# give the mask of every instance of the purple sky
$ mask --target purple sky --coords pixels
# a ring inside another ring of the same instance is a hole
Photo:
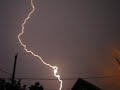
[[[59,73],[62,78],[76,78],[80,77],[84,78],[89,77],[97,77],[117,75],[120,76],[119,66],[112,54],[112,48],[120,49],[120,0],[34,0],[34,4],[36,8],[35,12],[34,12],[29,20],[25,26],[25,32],[21,39],[26,44],[28,48],[41,56],[45,62],[49,63],[52,65],[57,65],[59,68]],[[55,79],[52,69],[42,64],[38,59],[27,53],[23,49],[23,48],[18,41],[17,36],[21,31],[21,25],[28,14],[32,9],[30,5],[30,0],[0,0],[0,42],[1,40],[0,47],[0,68],[7,71],[11,73],[12,71],[15,53],[19,53],[17,64],[16,73],[16,77],[25,77],[40,78]],[[88,79],[86,80],[96,85],[105,90],[120,90],[120,77],[113,77],[111,78]],[[50,90],[46,88],[56,89],[60,88],[59,87],[59,83],[55,83],[58,81],[41,81],[41,83],[45,88],[45,90]],[[65,88],[71,88],[76,80],[67,80],[63,82],[64,90],[71,90]],[[0,77],[10,77],[5,74],[5,75],[0,72]],[[30,82],[29,80],[25,82]]]

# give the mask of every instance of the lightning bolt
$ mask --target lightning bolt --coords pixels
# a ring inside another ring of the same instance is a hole
[[[24,27],[27,21],[27,19],[28,21],[30,17],[35,10],[35,7],[33,3],[33,0],[31,0],[32,11],[28,14],[27,18],[25,18],[24,22],[22,24],[22,29],[21,33],[18,34],[18,39],[20,43],[23,47],[26,52],[29,53],[30,53],[35,57],[39,58],[40,61],[47,66],[48,66],[53,69],[54,73],[54,76],[57,77],[60,83],[60,85],[59,90],[63,89],[62,88],[62,83],[63,83],[61,79],[60,80],[60,75],[57,75],[58,67],[57,66],[53,66],[45,62],[41,57],[41,56],[38,55],[31,51],[27,49],[27,47],[22,41],[20,38],[24,33]]]

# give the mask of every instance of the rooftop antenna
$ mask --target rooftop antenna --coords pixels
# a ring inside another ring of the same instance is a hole
[[[120,65],[120,62],[118,58],[116,57],[115,57],[119,65]]]

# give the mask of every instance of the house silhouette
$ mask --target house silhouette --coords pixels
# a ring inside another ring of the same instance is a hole
[[[80,78],[79,78],[72,88],[71,90],[103,90],[94,85]]]

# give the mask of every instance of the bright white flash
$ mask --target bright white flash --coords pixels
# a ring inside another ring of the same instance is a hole
[[[20,38],[24,33],[24,27],[27,21],[30,17],[31,15],[35,10],[34,3],[33,5],[33,0],[31,0],[32,11],[28,14],[27,18],[25,18],[24,22],[22,24],[22,29],[21,33],[18,34],[18,39],[20,43],[23,47],[26,52],[29,53],[30,53],[35,57],[39,58],[40,61],[47,66],[51,67],[54,71],[54,76],[57,77],[60,83],[60,85],[59,90],[63,89],[62,88],[62,83],[63,83],[61,79],[60,80],[60,75],[57,75],[58,67],[57,66],[53,66],[45,62],[41,57],[41,56],[38,55],[31,51],[27,49],[27,47],[22,41]]]

